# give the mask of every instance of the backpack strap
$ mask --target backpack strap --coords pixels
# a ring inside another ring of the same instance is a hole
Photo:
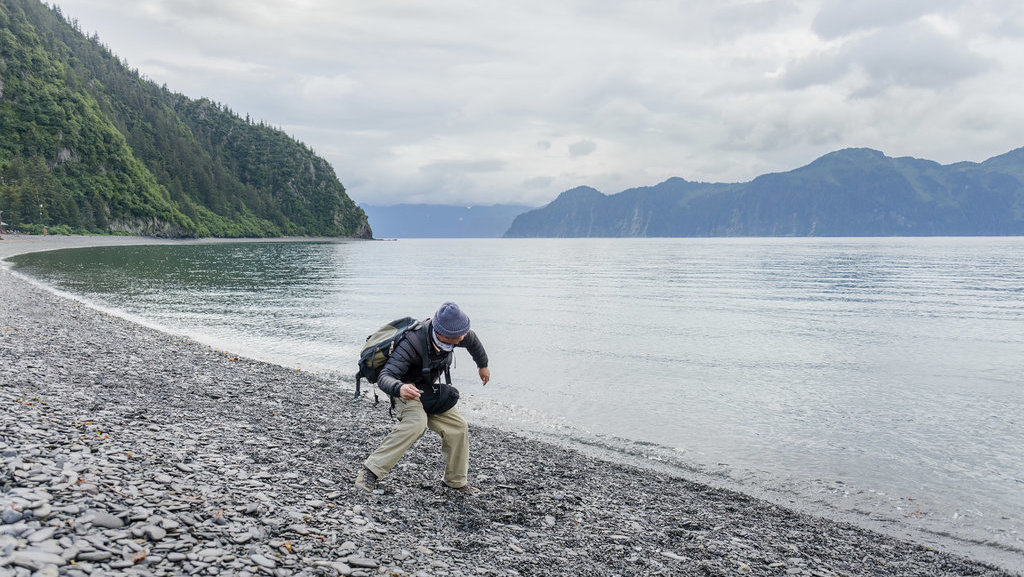
[[[423,367],[423,380],[432,384],[432,380],[430,377],[430,363],[428,354],[430,343],[432,339],[432,328],[428,319],[426,326],[425,337],[423,341],[423,348],[421,351]],[[445,381],[448,386],[452,384],[450,373],[450,364],[446,364],[444,370]],[[448,354],[451,355],[450,351]]]
[[[427,320],[424,324],[424,337],[420,343],[419,352],[421,356],[421,361],[423,380],[429,383],[430,381],[430,367],[429,350],[432,328],[431,320]]]

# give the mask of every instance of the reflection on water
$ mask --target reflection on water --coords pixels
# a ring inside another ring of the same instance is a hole
[[[406,240],[398,242],[265,243],[96,248],[18,256],[19,269],[72,292],[235,352],[350,379],[360,342],[381,323],[404,315],[427,316],[444,300],[457,300],[469,313],[491,356],[494,381],[485,390],[476,385],[468,356],[455,369],[464,384],[466,409],[515,426],[568,424],[578,433],[656,444],[691,466],[771,483],[806,497],[832,499],[830,506],[865,510],[937,532],[948,532],[1022,552],[1021,513],[1024,508],[1024,386],[1024,239],[572,239]]]

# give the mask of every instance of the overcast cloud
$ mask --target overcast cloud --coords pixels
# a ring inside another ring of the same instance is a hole
[[[1024,6],[1017,0],[705,0],[612,2],[608,0],[522,0],[517,2],[274,0],[58,0],[61,10],[152,80],[194,98],[208,97],[238,112],[280,127],[330,160],[353,200],[373,204],[416,202],[471,204],[516,203],[543,205],[563,190],[586,184],[608,193],[654,184],[673,176],[702,181],[740,182],[766,172],[791,170],[839,147],[872,147],[892,156],[914,156],[943,162],[980,161],[1024,145],[1024,108],[1017,102],[1024,90]]]

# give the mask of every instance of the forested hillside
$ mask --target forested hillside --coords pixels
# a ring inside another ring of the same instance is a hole
[[[225,106],[205,99],[193,100],[154,83],[127,66],[95,37],[87,38],[55,8],[49,8],[36,0],[0,0],[0,205],[4,222],[26,230],[40,230],[45,226],[65,231],[118,232],[166,236],[261,236],[306,235],[370,237],[371,233],[364,213],[351,201],[329,163],[278,129],[240,117]]]

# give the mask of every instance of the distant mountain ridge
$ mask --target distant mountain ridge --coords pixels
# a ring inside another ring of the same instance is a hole
[[[367,216],[377,238],[490,238],[501,237],[518,215],[533,207],[523,205],[509,205],[473,206],[426,204],[402,204],[390,206],[376,206],[359,203]]]
[[[588,186],[567,190],[547,206],[519,215],[506,232],[505,237],[649,237],[776,236],[897,236],[1024,235],[1024,147],[979,163],[963,162],[947,165],[909,157],[891,158],[874,149],[852,148],[828,153],[807,165],[788,172],[765,174],[745,183],[699,183],[673,177],[655,186],[630,189],[608,196]]]
[[[41,233],[45,225],[59,232],[122,232],[160,236],[372,236],[365,216],[350,198],[328,162],[278,129],[239,116],[225,106],[205,99],[193,100],[144,78],[100,43],[98,37],[87,38],[74,22],[67,22],[58,7],[49,7],[36,0],[0,0],[0,205],[5,223]]]

